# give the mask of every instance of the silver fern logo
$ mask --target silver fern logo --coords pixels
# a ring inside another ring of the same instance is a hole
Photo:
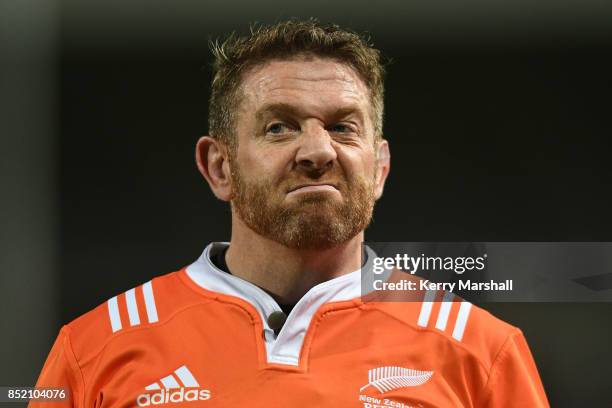
[[[423,384],[430,380],[434,372],[432,371],[424,371],[394,366],[385,366],[368,370],[368,383],[360,388],[360,393],[370,387],[376,388],[381,393],[390,391],[398,388],[418,386]]]

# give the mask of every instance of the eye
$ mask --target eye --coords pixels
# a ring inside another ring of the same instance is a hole
[[[291,130],[291,127],[284,123],[279,122],[271,124],[268,128],[267,127],[266,133],[275,134],[282,134]]]
[[[348,125],[343,123],[339,123],[332,125],[328,130],[332,132],[341,133],[350,133],[354,132],[354,131],[351,126]]]

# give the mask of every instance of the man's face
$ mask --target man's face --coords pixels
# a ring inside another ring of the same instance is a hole
[[[236,120],[238,147],[230,156],[230,166],[232,177],[233,207],[247,226],[259,234],[291,248],[308,249],[325,249],[347,241],[366,228],[371,219],[374,203],[382,188],[378,188],[374,130],[368,89],[352,68],[329,59],[299,59],[275,61],[254,68],[245,74],[242,87],[243,98]]]

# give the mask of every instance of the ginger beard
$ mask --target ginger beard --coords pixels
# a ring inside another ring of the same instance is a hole
[[[347,241],[366,228],[370,223],[375,202],[374,183],[375,177],[369,181],[354,176],[344,177],[340,174],[335,180],[342,195],[341,201],[325,192],[300,194],[292,198],[291,203],[286,200],[287,188],[299,183],[288,184],[286,179],[278,184],[269,179],[257,181],[249,181],[245,179],[236,160],[232,157],[229,161],[232,177],[233,198],[232,203],[240,217],[247,226],[260,235],[293,249],[327,249]],[[300,182],[321,182],[314,178],[299,177]]]

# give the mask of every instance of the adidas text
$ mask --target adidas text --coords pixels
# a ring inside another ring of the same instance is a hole
[[[211,390],[201,389],[171,388],[173,389],[163,389],[153,393],[144,393],[138,396],[136,401],[139,407],[144,407],[172,403],[176,403],[194,401],[202,401],[211,399]]]

